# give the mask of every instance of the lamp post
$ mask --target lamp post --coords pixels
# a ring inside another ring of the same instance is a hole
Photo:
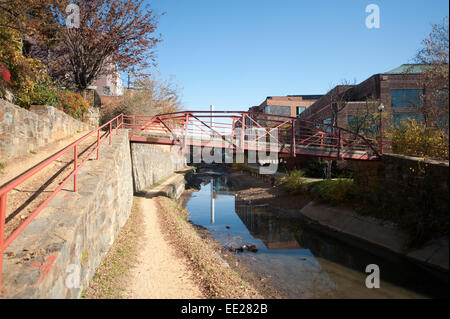
[[[383,154],[383,138],[382,121],[382,113],[384,110],[385,106],[381,103],[378,107],[378,110],[380,114],[380,124],[379,128],[380,134],[380,144],[379,146],[380,154]]]

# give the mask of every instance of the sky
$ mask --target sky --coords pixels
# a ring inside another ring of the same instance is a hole
[[[345,81],[358,83],[377,73],[383,73],[405,63],[411,63],[424,38],[431,32],[431,23],[439,23],[449,12],[448,0],[385,0],[381,1],[367,0],[314,1],[296,0],[147,0],[155,13],[165,13],[161,18],[157,32],[161,33],[163,41],[157,47],[157,68],[163,78],[174,77],[181,90],[184,110],[209,110],[209,105],[214,104],[216,110],[246,110],[250,107],[262,103],[267,96],[314,94],[324,94],[336,85]],[[380,10],[380,28],[366,28],[366,7],[370,4],[377,4]]]

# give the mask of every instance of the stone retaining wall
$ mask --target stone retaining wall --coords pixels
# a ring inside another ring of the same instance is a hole
[[[365,193],[369,195],[374,202],[397,203],[406,211],[427,205],[426,209],[431,209],[434,211],[448,212],[449,204],[449,166],[448,162],[442,162],[407,156],[391,154],[384,154],[382,160],[378,162],[360,161],[352,162],[355,169],[355,182]]]
[[[179,146],[155,145],[133,143],[131,146],[133,170],[134,191],[138,192],[142,191],[169,176],[178,170],[183,169],[186,165],[186,160]]]
[[[89,125],[77,120],[51,106],[32,106],[30,110],[22,108],[3,100],[0,100],[0,162],[5,163],[9,162],[15,158],[21,156],[26,155],[33,151],[50,143],[70,136],[78,132],[85,131],[93,128]]]
[[[79,192],[75,193],[71,191],[72,181],[57,195],[6,250],[3,269],[3,287],[6,291],[2,298],[79,298],[83,289],[88,285],[102,259],[106,254],[128,217],[131,210],[133,196],[132,173],[129,142],[127,132],[120,129],[119,136],[113,135],[111,147],[106,143],[101,147],[100,160],[92,160],[87,162],[78,175]]]

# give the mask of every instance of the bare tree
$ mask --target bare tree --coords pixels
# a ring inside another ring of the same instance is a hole
[[[449,105],[449,20],[447,15],[441,23],[432,26],[432,31],[422,43],[423,47],[418,52],[416,56],[416,61],[426,66],[424,71],[421,74],[420,83],[424,90],[421,109],[425,119],[425,124],[430,127],[445,127],[448,133]]]
[[[326,97],[326,101],[329,106],[330,104],[330,123],[327,123],[332,126],[331,130],[333,131],[334,127],[336,127],[340,124],[338,123],[339,113],[341,112],[347,107],[351,92],[352,85],[346,80],[342,80],[340,85],[335,86],[334,88],[330,90]],[[328,162],[326,178],[330,179],[332,174],[332,161],[330,159]]]
[[[123,113],[129,115],[152,115],[175,112],[182,108],[181,95],[181,89],[177,84],[173,76],[163,80],[158,71],[151,76],[142,76],[137,78],[133,83],[133,88],[125,89],[125,93],[122,99],[117,103],[105,106],[104,115],[105,119],[111,118],[118,114]]]
[[[377,109],[380,104],[380,100],[373,98],[366,98],[364,105],[360,107],[358,106],[353,112],[352,121],[348,123],[348,129],[354,133],[368,137],[377,138],[379,135],[380,112]]]

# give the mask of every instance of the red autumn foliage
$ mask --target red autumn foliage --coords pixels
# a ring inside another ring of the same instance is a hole
[[[8,69],[2,64],[0,64],[0,76],[3,81],[7,83],[11,82],[10,81],[11,75]]]
[[[106,0],[74,1],[64,0],[68,4],[72,2],[79,7],[80,17],[80,23],[79,28],[68,28],[61,26],[58,31],[59,42],[55,54],[59,58],[54,60],[49,73],[67,87],[76,87],[79,92],[83,91],[95,81],[99,76],[108,75],[116,76],[117,68],[121,71],[128,71],[134,74],[143,72],[148,67],[155,63],[155,54],[154,49],[157,43],[161,41],[160,36],[155,34],[159,19],[159,15],[153,13],[146,1],[142,0]],[[66,11],[57,8],[55,14],[59,21],[64,21],[67,16]]]

